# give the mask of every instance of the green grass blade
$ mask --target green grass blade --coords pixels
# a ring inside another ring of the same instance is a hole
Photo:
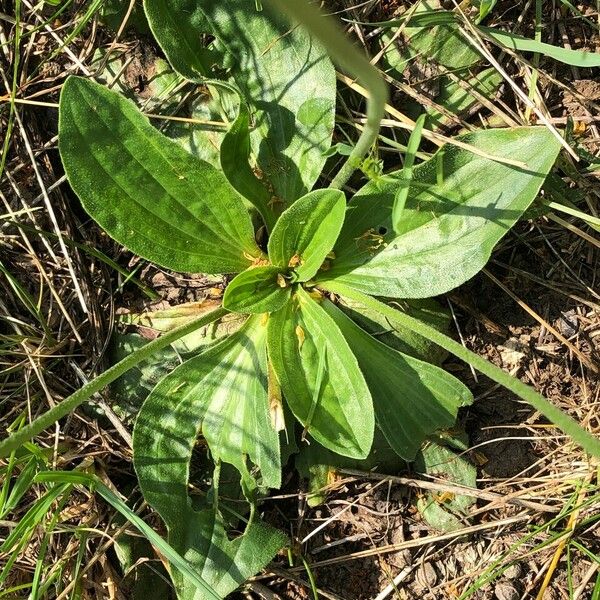
[[[427,115],[424,113],[419,116],[411,133],[406,150],[404,167],[402,170],[402,178],[405,184],[399,188],[396,193],[392,210],[392,223],[395,232],[400,234],[402,214],[404,209],[410,188],[410,183],[412,179],[414,161],[419,148],[423,129]]]
[[[573,419],[562,411],[533,389],[514,377],[509,375],[499,368],[442,333],[410,316],[395,309],[373,298],[342,284],[328,282],[321,285],[327,290],[350,298],[370,308],[377,310],[382,314],[393,315],[394,319],[415,332],[429,339],[467,363],[497,383],[509,390],[532,406],[546,417],[555,425],[568,435],[587,452],[600,458],[600,440],[585,430]]]
[[[600,66],[600,54],[586,51],[568,49],[553,45],[533,39],[526,38],[512,33],[499,30],[494,28],[480,27],[481,31],[489,36],[502,45],[513,50],[538,53],[554,59],[558,61],[566,64],[583,68],[592,68]]]
[[[180,556],[177,552],[136,514],[113,492],[96,477],[84,473],[47,471],[38,473],[35,481],[40,483],[63,482],[69,482],[69,485],[83,485],[92,489],[96,492],[108,503],[119,512],[147,538],[152,545],[169,560],[172,565],[180,570],[197,585],[198,589],[202,591],[207,599],[214,600],[221,600],[220,596],[216,594],[213,590],[196,572],[184,558]]]
[[[203,326],[218,320],[226,314],[225,309],[218,309],[183,325],[165,334],[132,353],[81,388],[50,410],[7,438],[0,442],[0,457],[6,456],[43,431],[57,421],[68,414],[91,397],[137,364],[151,357],[153,353],[164,348],[173,342]]]
[[[70,485],[65,483],[55,486],[50,490],[28,510],[0,547],[0,554],[11,551],[15,545],[21,543],[30,535],[41,520],[47,513],[50,507],[58,497],[67,491]]]
[[[6,501],[0,508],[0,518],[2,518],[8,513],[15,509],[21,499],[29,489],[40,463],[35,457],[32,457],[22,470],[14,484]],[[5,484],[7,488],[10,478],[8,475]]]

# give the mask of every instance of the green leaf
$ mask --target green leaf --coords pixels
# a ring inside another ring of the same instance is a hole
[[[246,495],[252,494],[256,484],[249,461],[259,467],[263,485],[278,487],[281,481],[278,435],[270,423],[266,378],[266,326],[261,324],[261,317],[252,317],[241,330],[201,355],[182,364],[156,386],[143,405],[134,428],[134,463],[144,497],[160,514],[169,529],[169,543],[195,566],[196,572],[222,596],[232,591],[246,579],[265,566],[284,542],[284,536],[266,525],[252,519],[243,535],[232,541],[228,539],[222,517],[216,508],[194,511],[187,491],[192,452],[200,429],[208,444],[215,462],[223,461],[233,465],[240,471]],[[173,573],[180,600],[204,598],[196,595],[194,582],[178,573]]]
[[[133,100],[140,110],[157,115],[176,116],[177,120],[152,118],[150,123],[168,137],[176,141],[191,154],[220,169],[220,161],[219,154],[221,143],[225,136],[227,123],[234,121],[239,109],[239,97],[237,93],[208,84],[201,87],[186,81],[182,75],[174,71],[168,61],[153,55],[152,48],[144,46],[144,67],[152,76],[140,86],[138,80],[129,76],[138,66],[128,55],[109,52],[110,48],[100,48],[95,52],[91,67],[95,72],[95,80],[106,85],[110,83],[112,89]],[[97,70],[106,63],[101,72]]]
[[[195,567],[220,596],[225,597],[249,578],[264,568],[287,542],[287,536],[255,518],[250,522],[243,533],[233,540],[229,539],[222,516],[213,509],[205,509],[197,512],[189,510],[187,514],[169,529],[169,537],[174,547],[180,546],[180,551]],[[205,596],[200,594],[191,580],[175,572],[173,577],[177,590],[179,600],[204,600]]]
[[[447,352],[429,340],[417,334],[377,311],[366,307],[348,298],[338,297],[338,307],[363,329],[388,346],[405,354],[440,365],[447,356]],[[435,299],[415,299],[401,302],[402,310],[417,319],[426,323],[440,331],[447,332],[450,324],[450,315]]]
[[[228,285],[223,298],[223,307],[233,312],[248,313],[263,313],[277,311],[290,299],[291,289],[282,275],[282,269],[274,266],[257,266],[249,269],[237,275]]]
[[[272,201],[272,195],[266,186],[256,175],[249,163],[251,149],[250,128],[250,115],[242,104],[238,116],[223,138],[220,149],[220,161],[223,172],[235,189],[258,209],[267,227],[268,232],[272,230],[276,220],[280,204]]]
[[[344,193],[339,190],[322,189],[313,191],[298,200],[280,216],[268,242],[268,252],[271,263],[282,268],[293,267],[298,281],[307,281],[315,275],[332,249],[339,234],[344,220],[346,205]]]
[[[374,418],[371,396],[356,359],[332,318],[302,288],[298,289],[292,300],[279,311],[270,315],[268,325],[268,348],[269,356],[289,407],[308,433],[324,446],[342,455],[361,459],[368,455],[373,440]]]
[[[474,5],[479,9],[479,13],[478,17],[477,22],[481,22],[491,11],[494,7],[497,1],[498,0],[475,0]]]
[[[200,3],[180,2],[169,0],[144,0],[144,8],[151,31],[163,50],[169,61],[176,70],[189,80],[199,80],[210,76],[213,65],[222,61],[222,53],[212,48],[208,48],[205,39],[201,34],[209,32],[204,31],[205,20]]]
[[[119,31],[122,24],[129,9],[129,2],[122,0],[104,0],[101,6],[100,15],[102,22],[115,32]],[[134,7],[127,21],[127,29],[133,28],[137,32],[143,35],[148,35],[150,31],[146,17],[144,13],[141,1],[136,0]],[[54,5],[60,4],[63,0],[52,0],[50,3]]]
[[[542,396],[533,389],[480,356],[472,352],[459,343],[426,324],[404,313],[398,311],[373,298],[358,291],[349,286],[335,282],[330,282],[323,286],[327,291],[346,296],[372,309],[380,312],[385,316],[395,320],[405,327],[430,340],[462,360],[527,402],[569,436],[587,452],[593,456],[600,457],[600,439],[585,430],[572,418]]]
[[[326,312],[332,317],[344,336],[357,359],[373,398],[376,423],[380,427],[391,447],[404,459],[410,460],[414,458],[425,439],[439,429],[451,427],[455,424],[458,408],[472,403],[473,397],[470,391],[457,379],[440,368],[392,349],[365,332],[331,302],[325,300],[322,305]]]
[[[399,235],[393,232],[391,213],[396,191],[402,183],[401,171],[366,184],[349,203],[345,223],[334,250],[336,257],[329,271],[318,275],[318,281],[337,281],[369,294],[401,298],[424,298],[444,293],[470,279],[486,264],[495,245],[509,230],[534,200],[559,151],[559,143],[550,131],[542,127],[522,127],[502,130],[484,130],[460,136],[460,140],[495,156],[520,160],[527,164],[526,169],[503,164],[450,145],[445,146],[430,159],[414,168],[410,194],[405,206]]]
[[[336,88],[334,68],[325,51],[314,41],[304,27],[290,27],[283,17],[256,10],[254,3],[247,0],[146,0],[145,5],[152,31],[174,68],[189,79],[202,81],[213,63],[228,65],[232,77],[253,111],[254,128],[251,135],[252,151],[266,179],[272,184],[274,195],[286,202],[292,202],[310,190],[319,176],[326,159],[322,154],[329,148],[333,129]],[[204,33],[214,36],[222,56],[217,60],[207,53],[203,40]]]
[[[69,182],[89,214],[115,239],[143,257],[176,271],[220,273],[242,271],[252,263],[252,258],[262,254],[255,241],[251,222],[242,200],[220,172],[207,163],[194,157],[157,131],[130,101],[98,84],[78,77],[70,77],[63,87],[60,104],[59,147]]]
[[[187,503],[188,466],[196,438],[200,430],[206,440],[215,461],[223,461],[235,466],[241,474],[245,493],[251,498],[257,485],[256,474],[251,472],[251,464],[258,466],[264,487],[278,487],[281,483],[281,472],[279,438],[270,418],[267,391],[266,327],[262,322],[261,316],[252,316],[240,330],[200,355],[186,361],[158,383],[144,403],[136,421],[134,433],[134,458],[140,479],[145,498],[163,517],[168,524]]]
[[[437,481],[447,481],[451,483],[471,488],[477,488],[477,471],[474,465],[465,457],[463,453],[457,454],[445,445],[431,439],[419,453],[415,462],[415,468],[417,472]],[[441,499],[440,495],[429,492],[417,499],[417,507],[429,525],[441,531],[449,532],[459,530],[465,526],[465,517],[468,513],[468,509],[474,505],[476,501],[475,497],[462,494],[450,494],[447,499]]]
[[[145,399],[157,383],[168,373],[181,364],[181,357],[172,347],[169,346],[153,354],[151,359],[140,364],[126,372],[110,385],[110,405],[119,418],[127,425],[132,424]],[[115,364],[133,352],[147,345],[149,340],[137,334],[122,334],[118,333],[113,335],[109,349],[109,359],[111,364]],[[93,407],[101,414],[101,407]]]
[[[391,35],[382,36],[382,41],[386,49],[386,62],[400,75],[409,62],[414,61],[426,63],[432,61],[449,69],[460,69],[472,66],[481,60],[481,56],[461,35],[456,23],[453,19],[454,14],[449,10],[447,22],[436,23],[435,18],[441,11],[439,0],[421,0],[416,9],[411,15],[411,20],[403,28],[402,34],[404,39],[399,42],[389,43]],[[426,27],[418,26],[420,21],[425,21],[429,16],[433,17],[431,24]],[[393,20],[390,24],[397,25],[399,21]]]

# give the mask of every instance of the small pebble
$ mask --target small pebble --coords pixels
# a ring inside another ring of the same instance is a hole
[[[519,593],[512,584],[504,582],[500,582],[496,584],[494,590],[495,598],[498,600],[519,600]]]
[[[504,577],[508,579],[513,580],[519,579],[522,571],[520,563],[514,563],[509,566],[503,573]]]
[[[424,563],[417,571],[415,578],[419,586],[423,589],[427,589],[433,587],[437,582],[438,577],[436,571],[434,567],[431,563]]]
[[[573,336],[577,333],[578,329],[578,316],[574,310],[569,310],[571,311],[563,312],[561,317],[558,321],[558,329],[565,337],[569,338]]]

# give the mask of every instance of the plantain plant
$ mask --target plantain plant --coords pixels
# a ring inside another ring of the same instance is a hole
[[[422,300],[447,292],[474,276],[486,263],[494,247],[535,199],[560,150],[558,139],[545,127],[480,130],[459,136],[417,166],[376,175],[348,199],[337,179],[331,188],[313,189],[323,170],[334,130],[335,72],[327,51],[302,27],[290,27],[283,17],[258,10],[252,2],[237,0],[145,0],[145,9],[152,32],[176,71],[189,80],[207,86],[216,99],[228,98],[221,114],[232,121],[215,143],[216,165],[197,157],[207,152],[187,149],[157,130],[129,99],[91,80],[69,76],[60,97],[59,148],[69,183],[90,216],[113,238],[143,258],[176,272],[226,274],[229,280],[219,307],[208,303],[177,314],[180,327],[128,357],[95,385],[98,389],[159,348],[191,334],[220,328],[220,334],[192,347],[181,364],[165,375],[147,395],[134,426],[134,463],[144,497],[167,523],[169,544],[195,567],[206,586],[175,568],[172,574],[180,599],[224,596],[265,565],[285,543],[285,536],[260,520],[253,509],[262,489],[280,487],[282,467],[292,442],[319,444],[332,453],[359,460],[368,457],[375,439],[386,443],[401,459],[412,460],[427,437],[454,424],[458,409],[474,401],[465,384],[425,358],[439,356],[433,346],[449,350],[535,406],[591,452],[598,453],[598,442],[530,388],[463,348],[440,331]],[[242,535],[230,540],[219,492],[220,471],[234,468],[252,509]],[[215,464],[211,493],[202,501],[189,495],[191,456],[199,434],[205,439]],[[30,435],[61,415],[52,413],[21,435]],[[62,415],[89,396],[86,391],[65,403]],[[360,166],[353,155],[345,170]],[[223,326],[234,312],[234,326]]]

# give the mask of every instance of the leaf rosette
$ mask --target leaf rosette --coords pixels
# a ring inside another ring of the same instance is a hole
[[[459,408],[474,401],[466,386],[433,362],[441,357],[422,332],[444,330],[447,321],[440,309],[411,301],[445,293],[475,275],[486,263],[495,245],[532,203],[558,154],[559,143],[547,129],[539,127],[476,131],[460,137],[460,147],[451,143],[412,169],[409,183],[401,170],[371,180],[348,201],[343,191],[314,188],[331,142],[335,96],[334,68],[324,51],[302,30],[255,12],[246,1],[145,0],[150,27],[175,69],[190,80],[200,81],[212,72],[216,56],[229,68],[225,81],[240,94],[239,113],[219,146],[221,169],[193,155],[158,131],[132,103],[116,92],[81,77],[70,77],[63,87],[60,103],[59,148],[69,182],[88,213],[111,237],[142,257],[172,271],[233,275],[223,295],[222,308],[244,316],[224,334],[197,346],[148,393],[134,427],[134,463],[145,498],[160,514],[169,528],[169,540],[224,596],[269,560],[283,543],[282,535],[252,516],[243,536],[228,540],[218,499],[219,464],[236,468],[245,496],[254,503],[261,488],[280,487],[283,450],[291,440],[313,441],[327,450],[356,461],[368,458],[375,438],[405,460],[413,460],[427,438],[455,423]],[[214,503],[198,507],[189,494],[191,453],[202,435],[217,466],[213,487]],[[197,598],[195,588],[180,573],[175,576],[180,598]],[[405,186],[401,219],[391,219],[398,191]],[[429,324],[417,333],[406,327],[408,313]],[[293,80],[277,66],[288,60],[300,70]],[[216,38],[211,49],[200,43],[205,33]],[[257,242],[260,227],[269,235],[266,244]],[[505,159],[522,161],[524,167],[510,166]]]

